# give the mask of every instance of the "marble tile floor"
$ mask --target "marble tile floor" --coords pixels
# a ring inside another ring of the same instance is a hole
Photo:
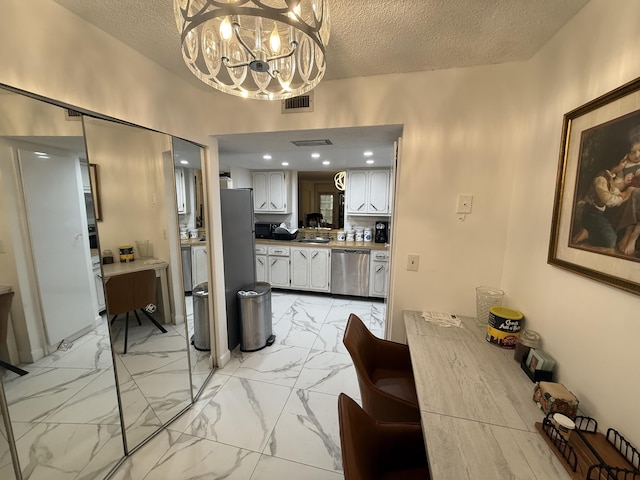
[[[359,400],[357,381],[351,360],[342,343],[343,332],[349,313],[357,313],[376,336],[383,337],[385,304],[381,301],[330,297],[324,295],[272,292],[274,345],[253,353],[233,352],[232,359],[223,369],[217,369],[195,404],[122,464],[111,478],[129,480],[212,478],[263,480],[279,478],[342,479],[336,397],[342,391]],[[102,478],[108,469],[106,460],[121,450],[115,392],[109,380],[113,376],[107,330],[105,324],[76,342],[68,352],[57,352],[28,367],[32,373],[24,378],[4,378],[20,457],[29,459],[28,472],[59,478],[41,467],[31,453],[36,442],[47,443],[47,436],[62,430],[69,437],[94,436],[88,451],[79,450],[73,458],[67,458],[64,449],[49,448],[46,453],[55,457],[47,460],[55,472],[65,471],[64,479]],[[147,375],[155,370],[171,368],[172,362],[152,363],[141,354],[137,364],[135,354],[127,359],[117,357],[119,382],[149,378],[149,398],[155,385],[152,378]],[[152,327],[130,332],[129,343],[133,350],[159,338],[166,345],[193,332],[193,308],[187,296],[188,333],[180,326],[169,330],[169,337]],[[194,382],[203,381],[208,373],[206,355],[191,348]],[[34,389],[31,385],[37,374],[46,380],[55,369],[56,378],[63,378],[63,389],[52,383]],[[0,478],[10,462],[7,452],[0,452]],[[161,418],[162,412],[150,408],[151,416]]]
[[[51,478],[102,478],[117,459],[122,457],[122,442],[107,318],[103,316],[103,323],[82,337],[74,340],[69,350],[59,350],[31,364],[20,366],[30,373],[23,377],[2,369],[0,375],[4,387],[24,478],[39,478],[43,474]],[[165,326],[168,332],[164,335],[144,317],[141,324],[130,318],[128,355],[122,355],[122,332],[124,321],[118,320],[113,324],[114,350],[129,445],[134,446],[190,404],[188,368],[185,352],[187,345],[185,339],[193,334],[193,308],[187,296],[187,332],[184,324]],[[199,352],[189,344],[194,394],[200,389],[209,374],[208,352]],[[3,424],[0,428],[0,478],[10,478],[11,462]],[[166,378],[171,378],[171,389],[167,395]],[[63,446],[56,445],[61,437],[67,439]]]
[[[350,358],[342,344],[342,337],[348,314],[357,313],[375,334],[382,337],[385,325],[383,302],[335,298],[319,295],[272,292],[273,329],[277,339],[272,346],[256,352],[246,353],[234,350],[231,361],[223,368],[216,370],[196,404],[124,462],[111,478],[118,480],[195,479],[264,480],[294,478],[314,480],[335,480],[343,478],[337,410],[337,397],[341,391],[359,400],[356,375]]]

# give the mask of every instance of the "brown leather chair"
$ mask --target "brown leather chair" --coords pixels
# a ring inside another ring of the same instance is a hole
[[[136,310],[140,310],[163,334],[167,332],[144,308],[156,302],[156,276],[154,270],[143,270],[124,274],[114,275],[107,280],[105,287],[105,294],[107,306],[107,311],[112,315],[111,326],[119,315],[125,313],[125,326],[124,349],[123,353],[127,353],[128,336],[129,312],[133,311],[139,324],[142,324]]]
[[[392,480],[429,480],[430,474],[422,429],[420,423],[401,423],[379,422],[371,417],[353,400],[342,392],[338,400],[338,409],[342,458],[345,480],[373,480],[377,479]]]
[[[11,291],[0,295],[0,345],[5,344],[8,333],[9,315],[13,298],[15,292]],[[0,366],[12,371],[22,376],[28,374],[28,372],[4,361],[0,360]]]
[[[346,327],[343,340],[345,346],[350,354],[356,370],[364,410],[378,421],[411,422],[420,422],[420,415],[415,384],[408,346],[398,343],[377,338],[370,332],[357,315],[351,313]]]

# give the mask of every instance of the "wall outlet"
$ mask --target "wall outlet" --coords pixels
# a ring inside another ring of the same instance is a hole
[[[467,194],[460,194],[457,198],[456,213],[461,214],[471,213],[472,209],[473,195]]]
[[[419,255],[415,254],[410,254],[408,255],[408,259],[407,270],[410,271],[418,271],[419,269]]]

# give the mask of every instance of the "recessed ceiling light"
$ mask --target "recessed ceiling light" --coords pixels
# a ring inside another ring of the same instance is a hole
[[[371,151],[366,151],[362,154],[367,157],[374,155],[373,154],[373,152]]]
[[[281,165],[284,166],[288,166],[289,164],[289,162],[282,162]]]
[[[366,164],[373,164],[376,162],[372,159],[368,159],[367,161],[366,159]]]
[[[326,160],[321,163],[324,165],[330,165],[331,162],[327,160]]]
[[[271,160],[272,158],[272,156],[268,154],[264,154],[266,155],[263,155],[263,159],[267,160]]]
[[[320,158],[320,154],[318,153],[313,153],[312,152],[311,157],[315,159]]]
[[[44,156],[48,155],[47,154],[43,152],[34,152],[35,155]]]
[[[187,165],[190,163],[186,160],[180,160],[180,164]]]

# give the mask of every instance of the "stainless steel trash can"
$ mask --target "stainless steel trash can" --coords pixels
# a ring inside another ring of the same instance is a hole
[[[240,328],[240,351],[254,351],[259,350],[273,343],[276,337],[272,334],[271,284],[264,282],[257,282],[238,291],[237,295],[239,306]]]
[[[209,311],[208,286],[208,282],[204,282],[194,287],[192,291],[193,307],[193,327],[194,331],[191,342],[195,349],[202,351],[210,351],[210,334]]]

